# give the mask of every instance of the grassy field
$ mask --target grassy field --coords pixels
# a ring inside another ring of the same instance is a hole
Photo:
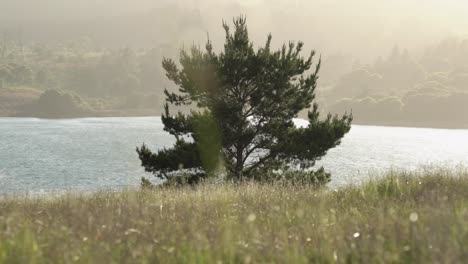
[[[468,259],[468,173],[431,172],[420,175],[390,173],[385,179],[354,187],[349,187],[335,191],[319,190],[303,187],[259,185],[252,184],[234,185],[206,184],[195,189],[170,189],[140,192],[104,193],[88,196],[68,195],[55,198],[13,198],[0,201],[0,263],[266,263],[462,263]]]

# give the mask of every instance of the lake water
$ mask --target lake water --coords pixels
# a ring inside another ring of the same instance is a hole
[[[32,193],[30,194],[70,191],[83,191],[118,190],[137,187],[142,176],[150,176],[143,171],[134,148],[145,142],[153,149],[172,146],[174,139],[164,131],[159,117],[147,117],[143,118],[95,118],[60,120],[45,120],[29,118],[0,118],[0,195]],[[319,163],[332,173],[332,187],[359,182],[365,179],[370,173],[381,173],[390,169],[399,169],[414,170],[428,165],[437,166],[468,166],[468,130],[453,130],[362,126],[353,126],[352,130],[343,140],[341,145],[333,150]]]

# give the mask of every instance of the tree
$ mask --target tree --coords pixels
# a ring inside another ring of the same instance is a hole
[[[190,174],[193,181],[219,173],[220,163],[225,170],[227,178],[236,180],[249,179],[256,179],[266,171],[299,169],[306,172],[313,167],[316,161],[326,154],[328,150],[340,144],[340,140],[350,129],[353,116],[345,114],[341,117],[329,115],[323,120],[319,118],[318,106],[314,101],[320,62],[312,69],[315,51],[305,58],[301,56],[304,44],[291,42],[277,51],[271,51],[271,35],[269,35],[264,46],[256,51],[249,39],[245,17],[235,18],[233,33],[227,24],[223,23],[226,34],[224,49],[219,55],[214,52],[211,42],[208,40],[205,51],[195,46],[188,52],[182,49],[180,60],[181,70],[172,59],[164,59],[163,64],[167,77],[179,87],[179,93],[165,91],[166,99],[165,112],[162,116],[163,128],[177,139],[173,148],[160,150],[154,154],[146,145],[136,149],[146,171],[151,172],[161,179],[170,179],[177,176]],[[301,128],[296,127],[293,121],[301,110],[312,108],[308,113],[309,126]],[[168,104],[179,106],[192,106],[192,113],[171,115]]]

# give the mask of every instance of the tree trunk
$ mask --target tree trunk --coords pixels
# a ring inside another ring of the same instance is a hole
[[[240,146],[240,144],[238,144],[237,149],[236,158],[236,162],[235,175],[238,180],[241,180],[243,177],[243,172],[244,166],[243,161],[243,157],[242,152],[243,154],[243,150]]]

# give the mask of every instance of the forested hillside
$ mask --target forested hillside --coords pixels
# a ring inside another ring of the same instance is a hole
[[[58,90],[81,97],[91,109],[98,112],[109,111],[120,111],[134,109],[157,109],[164,82],[160,67],[161,55],[161,49],[156,48],[137,51],[127,48],[112,50],[97,50],[86,46],[87,42],[83,41],[46,45],[36,44],[19,46],[18,43],[5,41],[0,42],[0,100],[3,102],[0,107],[1,115],[24,115],[23,111],[46,90]]]
[[[87,110],[84,115],[148,115],[159,114],[163,100],[163,90],[171,87],[164,76],[161,65],[163,54],[177,56],[177,49],[170,45],[161,44],[151,48],[97,48],[90,38],[82,37],[73,41],[49,43],[22,43],[6,38],[0,41],[0,112],[1,116],[22,115],[35,115],[31,107],[44,91],[53,89],[72,94],[85,102]],[[369,124],[452,127],[464,127],[468,125],[468,73],[468,40],[452,37],[413,54],[405,49],[396,47],[386,56],[378,57],[373,64],[361,64],[357,58],[347,55],[324,55],[318,90],[318,98],[329,111],[339,113],[352,110],[354,114],[356,123]]]
[[[325,99],[329,104],[330,110],[338,112],[348,109],[353,109],[357,123],[453,127],[468,127],[468,121],[468,60],[468,40],[453,38],[425,48],[420,55],[412,54],[406,50],[395,47],[387,57],[379,58],[372,65],[354,65],[348,74],[344,75],[323,94]]]
[[[131,5],[126,1],[109,1],[82,1],[78,2],[50,0],[38,2],[27,0],[7,1],[1,4],[0,17],[0,116],[49,116],[51,109],[60,109],[69,105],[63,102],[43,112],[39,97],[46,90],[59,90],[64,97],[75,98],[72,104],[79,113],[63,111],[68,116],[160,115],[164,88],[172,88],[162,71],[161,64],[163,57],[177,58],[179,47],[189,48],[192,44],[201,45],[209,37],[218,51],[223,43],[222,32],[216,28],[222,17],[246,13],[252,22],[252,40],[258,44],[265,41],[258,32],[271,31],[279,39],[273,39],[272,47],[280,47],[282,39],[304,39],[322,55],[322,65],[317,92],[321,105],[332,112],[354,111],[355,123],[363,124],[452,127],[467,127],[468,90],[468,40],[459,33],[449,38],[440,33],[447,27],[457,28],[448,21],[422,20],[435,16],[435,10],[449,11],[432,3],[425,9],[416,9],[415,20],[405,18],[400,1],[380,7],[367,0],[357,0],[373,10],[373,14],[344,3],[349,13],[342,14],[326,1],[318,0],[311,3],[299,0],[294,4],[280,0],[268,6],[265,1],[212,1],[208,0],[175,2],[138,0]],[[319,7],[323,12],[311,17],[307,11]],[[351,28],[359,28],[359,34],[354,34]],[[381,13],[382,19],[372,19]],[[336,15],[343,19],[332,20]],[[459,13],[450,11],[455,17]],[[307,27],[300,26],[306,22]]]

